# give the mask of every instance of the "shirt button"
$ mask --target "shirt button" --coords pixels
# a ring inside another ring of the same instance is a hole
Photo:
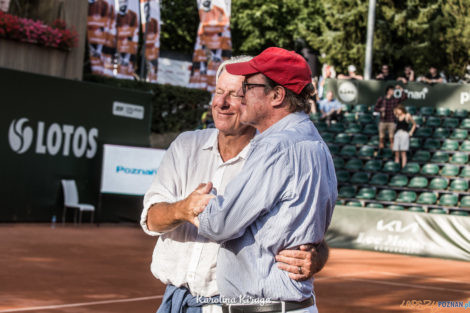
[[[195,274],[193,273],[188,273],[188,275],[187,275],[189,280],[194,280],[195,278]]]

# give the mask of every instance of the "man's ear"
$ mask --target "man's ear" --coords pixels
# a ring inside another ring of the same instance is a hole
[[[275,86],[272,91],[272,106],[278,106],[282,104],[283,103],[286,96],[286,91],[283,87],[278,85],[279,86]]]

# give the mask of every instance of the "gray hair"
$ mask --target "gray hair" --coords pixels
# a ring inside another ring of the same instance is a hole
[[[246,62],[247,62],[254,58],[251,56],[246,55],[242,55],[240,56],[236,56],[224,61],[219,67],[216,74],[216,84],[217,82],[219,77],[223,71],[225,69],[226,65],[230,64]]]

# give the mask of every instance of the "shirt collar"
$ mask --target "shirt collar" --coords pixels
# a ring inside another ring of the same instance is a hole
[[[303,112],[293,112],[295,113],[291,113],[280,120],[274,124],[262,133],[257,133],[257,134],[252,141],[254,143],[258,142],[269,135],[286,129],[292,127],[290,126],[306,121],[304,120],[309,120],[309,116]]]
[[[218,147],[218,136],[219,132],[220,131],[216,130],[202,147],[201,149],[204,150],[211,150],[211,152],[219,156],[220,156],[220,153]],[[249,150],[250,144],[247,144],[238,155],[231,159],[226,161],[225,163],[231,163],[236,161],[241,158],[246,160]]]

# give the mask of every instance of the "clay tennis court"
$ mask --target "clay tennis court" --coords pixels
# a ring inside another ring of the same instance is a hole
[[[155,312],[161,300],[165,286],[151,276],[149,266],[155,239],[146,235],[135,225],[65,226],[58,225],[54,230],[47,224],[0,224],[0,243],[2,250],[0,261],[0,313],[9,312],[98,313]],[[461,301],[467,303],[470,299],[470,262],[414,257],[354,250],[332,249],[330,259],[324,270],[317,275],[315,286],[319,311],[323,313],[402,312],[470,312],[470,309],[418,308],[399,307],[404,300]]]

